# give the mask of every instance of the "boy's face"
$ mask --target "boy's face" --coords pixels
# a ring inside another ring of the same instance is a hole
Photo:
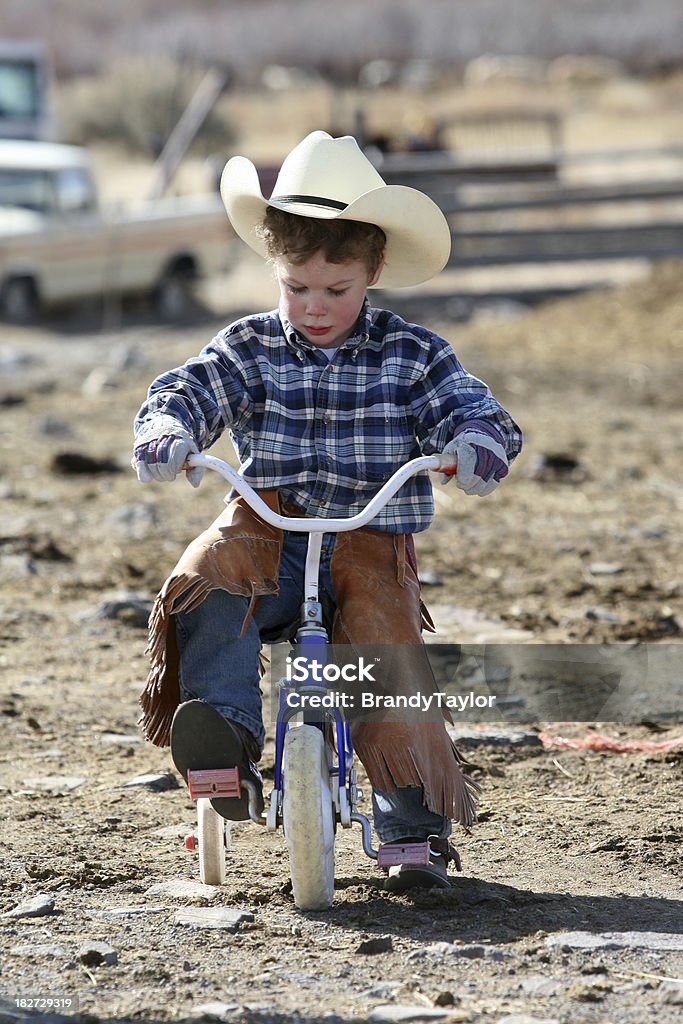
[[[313,345],[323,348],[339,346],[351,335],[364,301],[367,288],[377,281],[383,265],[370,277],[366,264],[360,260],[347,263],[328,263],[322,253],[317,253],[304,263],[295,265],[282,256],[275,259],[275,270],[281,297],[280,308],[285,317],[300,334]]]

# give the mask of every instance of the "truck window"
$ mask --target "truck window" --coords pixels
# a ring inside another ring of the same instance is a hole
[[[35,61],[0,62],[0,116],[3,120],[12,121],[22,121],[28,118],[37,118],[40,112],[40,92]]]
[[[57,201],[59,212],[87,211],[95,207],[95,197],[93,183],[89,173],[83,168],[75,167],[59,170],[57,178]]]
[[[0,169],[0,206],[17,206],[43,213],[47,213],[54,208],[54,193],[51,175],[43,170]]]

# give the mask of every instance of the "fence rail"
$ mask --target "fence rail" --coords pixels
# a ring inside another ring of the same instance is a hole
[[[666,180],[608,182],[599,184],[566,184],[562,179],[571,158],[567,158],[537,177],[539,162],[517,155],[514,159],[487,166],[470,163],[446,153],[394,154],[380,168],[386,181],[411,185],[430,195],[447,216],[452,230],[453,246],[449,265],[452,269],[510,264],[637,259],[651,260],[683,256],[683,176]],[[628,150],[628,158],[662,157],[683,160],[683,147],[674,147],[664,150]],[[622,153],[579,154],[577,161],[614,161],[615,171],[620,170]],[[505,215],[497,226],[496,214]],[[625,213],[620,224],[620,209]]]

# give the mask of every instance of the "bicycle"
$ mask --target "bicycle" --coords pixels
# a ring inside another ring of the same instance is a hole
[[[322,700],[330,693],[319,677],[324,674],[329,637],[323,623],[318,577],[323,534],[353,530],[370,523],[407,480],[421,471],[453,471],[454,456],[424,456],[411,460],[395,472],[360,513],[345,519],[324,519],[285,517],[271,510],[234,468],[215,456],[191,454],[184,468],[200,467],[218,472],[267,524],[282,530],[309,533],[304,582],[304,599],[294,645],[298,656],[296,681],[281,679],[278,684],[279,704],[275,728],[275,763],[273,788],[268,798],[266,814],[262,813],[253,780],[241,778],[236,768],[187,771],[190,797],[197,800],[198,830],[185,844],[191,849],[198,849],[201,881],[218,886],[225,881],[226,824],[211,803],[212,799],[248,794],[249,818],[272,832],[283,826],[288,852],[294,903],[301,910],[324,910],[332,905],[334,886],[334,844],[336,827],[351,828],[354,823],[361,825],[363,851],[382,868],[401,863],[429,864],[429,842],[406,845],[389,843],[373,848],[369,818],[356,809],[360,798],[349,727],[340,702]],[[329,740],[330,730],[334,735],[334,745]]]

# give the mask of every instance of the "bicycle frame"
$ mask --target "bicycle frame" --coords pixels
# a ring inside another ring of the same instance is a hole
[[[325,696],[328,691],[324,684],[310,682],[310,669],[315,661],[323,668],[327,665],[326,653],[329,641],[322,619],[322,609],[319,599],[319,568],[323,534],[352,531],[370,523],[408,479],[420,472],[453,469],[454,457],[441,455],[424,456],[411,460],[395,472],[359,514],[346,518],[308,518],[283,516],[269,508],[237,470],[217,457],[194,453],[188,457],[185,468],[201,467],[217,472],[239,493],[265,522],[280,530],[309,533],[305,572],[301,624],[296,635],[295,646],[299,657],[303,658],[304,680],[293,683],[287,680],[280,680],[277,720],[274,785],[266,822],[268,829],[275,830],[281,822],[284,741],[291,720],[302,713],[306,724],[314,725],[324,731],[330,724],[335,730],[337,768],[331,768],[337,819],[343,827],[350,827],[354,821],[363,827],[363,848],[369,856],[376,858],[378,853],[371,846],[369,820],[354,810],[358,796],[349,726],[341,708],[335,702],[332,707],[317,706],[315,713],[309,698]],[[289,705],[288,696],[293,692],[304,698],[304,708]]]

